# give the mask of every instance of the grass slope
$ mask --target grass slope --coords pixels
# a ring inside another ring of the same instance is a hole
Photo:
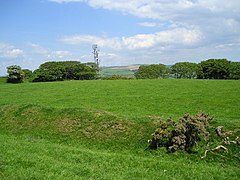
[[[46,107],[69,108],[83,108],[109,111],[119,116],[134,117],[159,116],[167,118],[170,117],[178,118],[187,112],[193,114],[202,111],[207,112],[220,119],[225,119],[234,120],[239,119],[240,115],[239,106],[240,108],[240,81],[182,80],[154,80],[106,81],[101,80],[97,81],[71,81],[61,82],[39,83],[13,84],[4,84],[0,86],[0,104],[36,104]]]
[[[190,80],[132,80],[130,81],[72,81],[48,83],[0,84],[0,179],[135,179],[239,179],[240,154],[239,149],[235,149],[234,157],[224,154],[225,158],[212,154],[205,159],[200,159],[203,151],[191,155],[180,152],[172,154],[166,154],[165,150],[153,151],[145,150],[147,146],[147,140],[156,127],[158,116],[179,118],[185,112],[195,113],[201,110],[216,116],[215,125],[222,125],[232,128],[240,127],[239,96],[240,81],[212,81]]]

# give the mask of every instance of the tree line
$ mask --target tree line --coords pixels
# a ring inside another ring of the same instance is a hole
[[[179,62],[171,66],[167,66],[163,64],[141,65],[138,70],[134,73],[135,79],[148,79],[167,78],[172,77],[170,78],[204,79],[240,79],[240,62],[232,62],[226,59],[209,59],[199,63],[183,62]],[[63,61],[61,62],[47,62],[40,65],[39,68],[34,71],[33,72],[27,69],[21,69],[21,66],[14,65],[7,67],[8,78],[6,82],[15,83],[20,83],[26,80],[32,82],[62,81],[65,80],[91,80],[99,78],[98,75],[99,70],[97,67],[96,63],[90,62],[86,63],[82,63],[78,61]],[[114,79],[119,79],[119,77],[114,77]]]
[[[20,83],[24,81],[25,80],[32,82],[44,82],[53,81],[74,80],[89,80],[96,79],[99,71],[97,67],[96,63],[90,62],[86,63],[82,63],[78,61],[63,61],[61,62],[47,62],[40,65],[38,69],[37,69],[33,72],[27,69],[22,69],[20,66],[14,65],[7,67],[7,69],[8,77],[7,82],[14,83]]]
[[[138,70],[134,74],[137,79],[149,79],[164,78],[168,77],[179,78],[194,79],[192,78],[199,79],[240,79],[240,62],[232,62],[226,59],[210,59],[206,60],[199,63],[183,62],[179,62],[169,67],[165,65],[161,64],[141,65]]]

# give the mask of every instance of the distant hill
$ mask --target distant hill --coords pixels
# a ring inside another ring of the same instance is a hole
[[[138,69],[140,65],[130,65],[126,66],[115,66],[105,67],[101,67],[100,74],[102,76],[107,76],[116,75],[125,76],[132,77],[134,76],[134,72]]]
[[[115,66],[101,67],[100,74],[100,75],[104,77],[107,76],[117,75],[124,76],[132,77],[134,76],[134,72],[136,72],[138,70],[139,66],[144,65],[142,64],[132,64],[134,65],[122,66]],[[170,68],[173,65],[165,65]]]

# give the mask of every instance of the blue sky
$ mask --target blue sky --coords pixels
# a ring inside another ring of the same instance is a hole
[[[147,0],[0,0],[0,75],[5,75],[7,66],[15,64],[19,65],[23,68],[34,70],[43,62],[50,61],[77,60],[83,62],[93,61],[92,48],[92,44],[97,44],[100,48],[100,66],[140,64],[162,63],[167,65],[182,61],[197,62],[211,58],[226,58],[233,61],[240,61],[240,0],[234,0]]]

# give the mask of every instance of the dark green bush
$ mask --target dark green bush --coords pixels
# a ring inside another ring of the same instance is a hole
[[[81,63],[77,61],[62,61],[60,62],[47,62],[43,64],[40,65],[39,69],[35,70],[34,73],[35,78],[34,76],[33,82],[40,82],[53,81],[74,80],[89,80],[96,79],[99,71],[96,65],[96,63],[90,63],[92,62],[86,63]]]
[[[229,79],[230,71],[231,62],[226,59],[209,59],[205,61],[203,61],[200,63],[199,64],[199,68],[197,74],[197,78],[200,79]]]
[[[207,129],[210,120],[214,119],[206,114],[202,113],[194,116],[190,116],[189,114],[184,115],[182,118],[180,118],[178,122],[174,122],[173,120],[161,121],[160,122],[159,128],[157,128],[152,136],[149,147],[152,149],[156,149],[161,147],[165,147],[166,148],[168,152],[174,152],[178,150],[184,150],[188,152],[192,152],[193,150],[194,145],[199,141],[203,139],[206,140],[208,137],[209,133]]]
[[[141,65],[138,70],[134,73],[134,76],[138,79],[154,79],[163,78],[167,77],[169,72],[169,68],[166,66],[162,64],[152,64],[150,65]]]

